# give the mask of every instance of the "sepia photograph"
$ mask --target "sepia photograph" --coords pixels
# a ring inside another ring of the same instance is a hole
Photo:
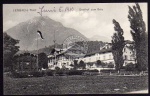
[[[148,2],[135,2],[130,3],[64,3],[18,4],[2,4],[3,16],[3,95],[52,95],[75,94],[148,94],[148,48]]]

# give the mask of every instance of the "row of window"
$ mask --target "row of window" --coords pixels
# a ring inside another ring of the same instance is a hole
[[[99,59],[104,60],[109,59],[113,59],[111,54],[110,56],[109,54],[109,58],[106,58],[105,54],[103,57],[104,58],[100,58],[100,56],[95,58],[97,59],[95,60],[101,60]],[[89,61],[91,61],[91,58],[93,57],[89,58]],[[83,60],[86,61],[86,59]]]

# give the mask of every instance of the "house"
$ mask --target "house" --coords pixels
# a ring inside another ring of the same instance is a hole
[[[16,71],[34,71],[38,70],[37,59],[37,55],[38,54],[27,51],[19,51],[14,55],[13,59],[14,58],[13,66],[13,70]]]
[[[130,63],[131,63],[135,64],[136,62],[136,51],[132,43],[126,43],[124,48],[123,49],[123,56],[124,62],[123,66],[125,66]]]
[[[54,71],[55,67],[63,68],[64,67],[69,69],[73,68],[72,65],[74,65],[74,60],[77,60],[75,59],[80,58],[84,56],[85,54],[85,50],[83,50],[83,46],[79,46],[81,45],[80,42],[77,42],[77,44],[73,44],[73,45],[63,49],[64,48],[59,47],[59,48],[57,47],[52,50],[51,54],[48,55],[48,63],[49,69],[53,69]]]
[[[70,66],[73,64],[73,60],[74,60],[72,56],[68,55],[67,56],[67,51],[66,50],[61,52],[60,53],[60,49],[55,48],[55,50],[59,51],[58,52],[54,52],[54,54],[52,54],[48,55],[48,67],[49,69],[53,69],[54,71],[55,67],[63,68],[64,67],[69,69],[73,68]]]

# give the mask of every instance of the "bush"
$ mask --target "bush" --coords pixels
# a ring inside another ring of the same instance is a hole
[[[99,75],[99,70],[95,69],[93,70],[88,70],[83,73],[83,75]]]
[[[81,75],[86,71],[84,70],[71,70],[66,73],[69,75]]]
[[[34,76],[32,77],[40,77],[44,76],[44,72],[40,71],[34,71],[29,74]]]
[[[58,72],[57,70],[55,74],[57,74],[61,76],[63,73],[64,75],[64,71],[63,70],[59,70]]]
[[[49,70],[49,69],[45,71],[46,75],[49,76],[53,76],[54,72],[54,70]]]
[[[24,78],[28,77],[29,73],[30,72],[14,72],[16,71],[12,72],[12,77],[17,78]]]
[[[55,67],[55,70],[58,71],[61,69],[59,67]]]
[[[125,66],[125,70],[128,71],[134,71],[135,69],[135,64],[131,63],[129,63]]]
[[[100,70],[100,72],[105,73],[111,73],[109,72],[113,73],[116,73],[116,70],[106,69],[102,69],[104,70]]]
[[[114,68],[114,64],[110,62],[110,64],[109,62],[107,67],[110,68]]]
[[[41,71],[28,71],[18,72],[14,71],[13,73],[12,71],[12,77],[18,78],[22,78],[33,77],[40,77],[44,76],[45,73]]]
[[[95,69],[93,70],[88,70],[88,72],[99,72],[99,70]]]

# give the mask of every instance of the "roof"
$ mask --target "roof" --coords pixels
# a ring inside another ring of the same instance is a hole
[[[37,52],[34,52],[25,50],[21,50],[17,52],[14,56],[18,56],[22,54],[23,55],[24,54],[28,54],[37,55]]]
[[[133,44],[134,42],[135,41],[125,40],[125,44]]]

